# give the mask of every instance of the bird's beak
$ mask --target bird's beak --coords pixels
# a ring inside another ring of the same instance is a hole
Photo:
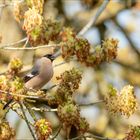
[[[55,59],[55,57],[53,55],[50,57],[51,61],[54,61]]]

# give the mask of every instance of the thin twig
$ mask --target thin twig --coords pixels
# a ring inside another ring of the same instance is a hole
[[[48,88],[41,89],[42,91],[47,92],[52,89],[58,86],[60,84],[55,84],[50,87]]]
[[[88,135],[84,135],[86,136],[82,135],[78,136],[74,138],[68,140],[79,140],[81,138],[94,138],[98,140],[117,140],[119,139],[115,139],[104,137],[98,136],[96,135],[90,134]]]
[[[58,64],[55,64],[54,67],[57,67],[67,63],[68,62],[64,61]]]
[[[79,106],[91,106],[99,103],[103,103],[104,101],[105,100],[100,100],[95,102],[83,104],[79,104]]]
[[[33,131],[30,125],[29,126],[29,122],[26,116],[22,103],[20,101],[19,105],[20,103],[21,110],[25,119],[25,121],[30,131],[32,136],[33,136],[34,140],[37,140]]]
[[[57,131],[55,135],[50,139],[53,140],[57,137],[60,132],[62,128],[62,126],[61,124]]]
[[[79,139],[84,137],[84,135],[81,135],[74,138],[68,140],[79,140]]]
[[[60,56],[61,54],[61,49],[60,49],[52,55],[56,58]],[[62,46],[62,43],[61,44]]]
[[[25,105],[30,115],[36,123],[37,119],[33,111],[30,106],[27,102],[24,102]]]
[[[113,62],[125,68],[127,68],[127,70],[131,70],[135,72],[140,72],[140,68],[134,67],[134,65],[130,65],[125,63],[118,60],[117,60],[113,61]]]
[[[26,41],[27,39],[27,37],[24,38],[18,41],[13,43],[7,44],[0,46],[0,49],[7,49],[5,48],[9,49],[7,48],[13,48],[8,46],[14,46]]]
[[[7,47],[7,45],[3,46],[0,46],[0,49],[11,50],[35,50],[43,48],[49,48],[61,46],[61,44],[48,44],[50,45],[45,45],[34,47],[29,47],[27,48],[23,47],[25,48],[13,47]]]
[[[25,47],[26,47],[29,41],[29,39],[28,37],[24,45],[22,46]]]
[[[32,107],[31,109],[35,111],[44,112],[57,112],[57,109],[45,108],[41,107],[41,108]]]
[[[99,136],[92,134],[88,134],[90,135],[85,135],[85,137],[90,138],[94,138],[98,140],[119,140],[117,139],[110,138]]]
[[[112,19],[115,24],[117,25],[124,35],[128,41],[130,45],[130,47],[134,50],[140,60],[140,51],[135,45],[130,37],[128,33],[118,22],[114,17],[113,19]]]
[[[9,95],[14,96],[25,98],[32,99],[39,99],[43,98],[44,100],[44,96],[40,96],[42,97],[38,96],[26,95],[16,94],[12,94],[12,93],[1,90],[0,91],[1,93],[5,93]]]
[[[110,0],[104,0],[104,1],[100,7],[99,8],[96,14],[92,17],[91,18],[89,21],[84,27],[78,34],[78,36],[82,36],[85,32],[87,32],[89,28],[95,24],[98,18],[103,11],[106,7]]]

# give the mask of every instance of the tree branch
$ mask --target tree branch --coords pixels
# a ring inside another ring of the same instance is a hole
[[[40,107],[41,108],[32,107],[31,109],[35,111],[46,112],[57,112],[57,109],[46,108]]]
[[[113,61],[113,62],[123,67],[133,71],[136,72],[140,72],[140,69],[136,67],[135,67],[132,65],[127,64],[122,62],[118,60],[117,60]]]
[[[115,139],[104,137],[99,136],[91,134],[87,134],[89,135],[84,135],[86,136],[82,135],[78,136],[74,138],[68,140],[79,140],[81,138],[94,138],[98,140],[117,140],[119,139]]]
[[[106,7],[110,0],[104,0],[102,4],[99,8],[96,14],[92,17],[91,18],[89,21],[78,34],[78,36],[82,36],[85,32],[87,32],[89,28],[95,24],[98,18],[103,11]]]
[[[27,39],[27,37],[24,38],[18,41],[13,43],[7,44],[0,46],[0,49],[10,48],[12,48],[8,46],[15,46],[21,43],[26,41]]]
[[[62,126],[61,124],[57,131],[55,135],[51,138],[51,140],[55,140],[55,139],[58,135],[60,132],[62,128]]]
[[[91,106],[99,103],[103,103],[105,101],[103,100],[98,100],[100,101],[92,102],[92,103],[80,104],[78,105],[82,107],[83,106]]]
[[[0,46],[0,49],[9,50],[34,50],[44,48],[48,48],[61,46],[61,44],[53,44],[45,45],[34,47],[29,47],[27,48],[23,47],[25,48],[13,47],[6,47],[10,45],[8,43],[8,45]],[[13,45],[12,44],[12,46],[13,46]]]
[[[25,113],[23,106],[21,102],[19,102],[21,109],[22,112],[25,119],[25,121],[30,131],[32,136],[33,136],[34,140],[37,140],[33,131],[30,125]]]
[[[118,22],[114,17],[113,19],[112,19],[115,24],[117,25],[124,35],[128,41],[130,45],[130,46],[134,51],[137,55],[140,60],[140,51],[139,50],[135,45],[130,37],[128,33]]]

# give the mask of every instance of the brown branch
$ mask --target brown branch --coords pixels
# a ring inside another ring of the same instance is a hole
[[[62,126],[61,124],[57,131],[55,135],[51,138],[51,140],[55,140],[55,139],[59,134],[62,128]]]
[[[0,91],[1,93],[10,94],[8,95],[19,97],[30,99],[36,99],[34,100],[39,99],[44,99],[44,95],[42,98],[42,96],[38,96],[26,95],[16,94],[12,94],[12,93],[1,90]]]
[[[28,103],[26,102],[24,102],[24,104],[26,107],[30,115],[36,123],[37,119],[32,109]]]
[[[105,101],[103,100],[98,100],[100,101],[92,102],[92,103],[80,104],[78,105],[82,107],[83,106],[90,106],[95,105],[99,103],[103,103]]]
[[[84,137],[90,138],[94,138],[98,140],[119,140],[117,139],[110,138],[98,136],[93,134],[90,134]]]
[[[0,49],[9,50],[34,50],[44,48],[49,48],[61,46],[61,44],[48,44],[50,45],[45,45],[34,47],[29,47],[27,48],[23,47],[25,48],[13,47],[7,47],[7,45],[3,46],[0,46]]]
[[[57,112],[57,109],[45,108],[41,107],[41,108],[32,107],[31,109],[35,111],[44,112]]]
[[[25,113],[23,106],[21,102],[19,102],[21,109],[22,112],[25,119],[25,121],[29,129],[34,140],[37,140],[35,135],[30,125]]]
[[[130,46],[134,51],[137,55],[140,60],[140,51],[135,45],[130,37],[128,32],[121,26],[115,18],[112,19],[115,24],[117,25],[124,35],[128,41],[130,45]]]
[[[27,37],[24,38],[18,41],[13,43],[7,44],[0,46],[0,49],[10,48],[12,48],[8,46],[15,46],[21,43],[26,41],[27,39]]]
[[[133,71],[136,72],[140,72],[140,68],[135,67],[132,65],[127,64],[118,60],[117,60],[113,61],[113,62],[123,67]]]
[[[64,61],[58,64],[55,64],[54,67],[57,67],[67,63],[68,62]]]
[[[93,138],[99,140],[117,140],[119,139],[115,139],[104,137],[99,136],[91,134],[87,134],[89,135],[84,135],[86,136],[82,135],[78,136],[74,138],[68,140],[79,140],[81,138]]]
[[[85,34],[85,32],[87,32],[91,26],[93,26],[96,22],[98,18],[103,11],[106,7],[110,0],[104,0],[102,4],[99,8],[96,14],[94,15],[96,16],[91,17],[91,19],[89,21],[78,34],[78,36],[81,36]]]

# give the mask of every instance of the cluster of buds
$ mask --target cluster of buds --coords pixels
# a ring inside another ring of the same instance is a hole
[[[61,47],[62,51],[62,57],[67,60],[71,57],[75,55],[76,55],[78,59],[80,62],[84,62],[87,58],[87,57],[89,54],[90,50],[90,46],[89,42],[85,39],[76,37],[76,32],[75,34],[71,28],[64,28],[64,29],[61,33],[61,35],[60,33],[63,42],[66,42],[64,43],[63,43]]]
[[[80,116],[79,107],[71,102],[67,102],[67,103],[62,104],[64,105],[59,105],[58,110],[58,115],[61,121],[65,123],[65,125],[72,125],[76,123],[77,123],[77,121]]]
[[[61,80],[59,84],[59,86],[56,91],[57,92],[54,92],[50,94],[49,93],[47,94],[48,102],[50,105],[54,105],[59,104],[59,105],[64,103],[65,102],[70,101],[72,100],[72,96],[75,91],[75,90],[79,88],[79,84],[81,80],[82,76],[81,78],[81,72],[77,69],[74,68],[68,71],[66,71],[63,73],[58,77],[56,78],[59,80]]]
[[[49,19],[45,20],[43,17],[43,10],[44,0],[40,0],[36,1],[37,0],[26,0],[26,1],[22,3],[23,2],[18,3],[15,7],[15,16],[18,21],[21,19],[24,19],[23,26],[23,30],[25,30],[29,39],[30,44],[33,46],[41,45],[43,44],[47,44],[50,42],[48,41],[53,41],[57,39],[62,27],[61,23],[54,20]]]
[[[25,19],[24,20],[23,29],[26,30],[27,33],[38,27],[39,28],[41,26],[43,18],[42,15],[39,14],[37,10],[37,8],[36,10],[34,6],[33,8],[29,8],[29,10],[25,12],[24,17]]]
[[[111,61],[111,60],[116,58],[117,54],[117,52],[118,40],[112,39],[106,39],[106,40],[102,42],[102,44],[94,49],[92,53],[91,52],[91,47],[88,41],[87,40],[76,36],[76,34],[69,28],[65,28],[63,32],[61,32],[61,37],[63,42],[66,42],[61,45],[62,53],[62,57],[67,60],[71,58],[69,57],[76,56],[78,61],[85,64],[87,66],[92,66],[92,67],[96,66],[105,61]]]
[[[59,104],[63,104],[63,103],[68,101],[71,100],[72,100],[72,96],[75,91],[75,90],[79,88],[79,84],[82,78],[81,76],[81,72],[77,69],[73,68],[71,70],[67,71],[66,71],[63,73],[62,73],[60,77],[57,77],[58,80],[61,80],[59,84],[59,86],[56,91],[56,93],[54,93],[52,98],[51,99],[52,94],[49,98],[48,96],[48,100],[49,104],[53,104],[54,102],[56,105],[56,101]]]
[[[85,134],[83,133],[88,132],[89,128],[89,125],[85,118],[81,117],[79,117],[76,124],[75,125],[77,129],[80,134]]]
[[[27,34],[31,45],[36,46],[42,44],[46,44],[50,42],[48,41],[53,41],[57,39],[60,31],[61,31],[61,27],[62,27],[60,22],[53,20],[49,19],[45,20],[43,18],[40,14],[37,13],[37,10],[32,8],[33,9],[29,9],[26,13],[25,12],[26,18],[24,19],[24,23],[23,28],[26,32]],[[30,10],[30,13],[29,11]],[[34,20],[31,20],[32,19]]]
[[[82,76],[81,75],[81,71],[80,71],[77,69],[74,68],[72,69],[63,73],[56,79],[61,80],[59,84],[59,86],[55,93],[48,96],[49,101],[48,99],[49,104],[54,105],[57,103],[58,105],[58,116],[61,122],[63,122],[64,126],[68,127],[73,125],[74,126],[75,126],[78,131],[79,132],[83,134],[83,133],[87,132],[89,126],[85,119],[80,117],[80,111],[79,106],[75,104],[72,98],[73,93],[79,88],[79,84],[81,81]]]
[[[60,77],[57,77],[57,80],[61,80],[60,85],[63,84],[63,86],[70,87],[72,91],[74,91],[79,88],[79,84],[82,78],[81,73],[82,72],[75,68],[70,69],[72,70],[66,71],[62,74],[61,73]]]
[[[19,60],[21,59],[15,58],[11,60],[8,67],[7,73],[5,75],[1,75],[0,78],[0,87],[1,93],[0,91],[1,95],[1,100],[8,101],[11,96],[15,94],[24,94],[25,88],[24,89],[24,84],[21,78],[18,77],[18,75],[23,65],[21,61]]]
[[[137,109],[137,103],[136,98],[134,94],[134,90],[133,86],[128,85],[124,87],[120,92],[119,94],[118,91],[115,89],[111,87],[110,88],[109,93],[108,91],[108,95],[105,99],[107,109],[112,113],[115,113],[123,115],[128,117],[132,115]]]
[[[39,119],[41,120],[37,120],[34,125],[35,127],[36,133],[38,137],[39,140],[44,140],[48,139],[48,137],[52,134],[52,130],[50,122],[47,121],[49,120],[43,119]]]
[[[34,7],[38,12],[38,13],[42,14],[43,12],[43,10],[44,0],[26,0],[27,5],[31,8]]]
[[[12,95],[15,95],[13,94],[18,95],[22,95],[26,93],[26,89],[24,87],[24,83],[22,79],[18,77],[15,77],[14,79],[10,81],[10,85],[9,90]],[[14,96],[14,99],[17,100],[21,100],[21,97],[19,96]]]
[[[14,7],[14,16],[17,22],[19,22],[24,19],[24,15],[25,11],[29,10],[28,9],[28,7],[25,1],[22,2],[16,1]]]
[[[32,10],[32,8],[36,10],[38,12],[36,13],[42,14],[43,12],[43,10],[44,0],[27,0],[23,1],[22,2],[20,1],[16,1],[14,5],[14,14],[16,21],[20,22],[22,20],[25,18],[25,12],[29,10],[31,8]]]
[[[0,123],[0,139],[3,140],[8,140],[15,139],[15,130],[14,129],[10,127],[9,123],[5,121],[4,121]]]
[[[130,131],[126,134],[126,137],[122,140],[140,140],[140,126],[135,126],[131,127]]]
[[[58,114],[59,118],[64,125],[68,127],[69,126],[73,126],[71,125],[75,126],[79,133],[83,134],[88,131],[89,127],[89,125],[85,119],[86,118],[82,118],[80,115],[80,111],[79,106],[75,105],[74,103],[70,101],[71,102],[64,103],[63,105],[59,105],[58,110]]]
[[[8,74],[13,75],[13,76],[18,74],[21,70],[23,66],[23,64],[20,59],[16,58],[13,58],[10,62],[8,66]]]

